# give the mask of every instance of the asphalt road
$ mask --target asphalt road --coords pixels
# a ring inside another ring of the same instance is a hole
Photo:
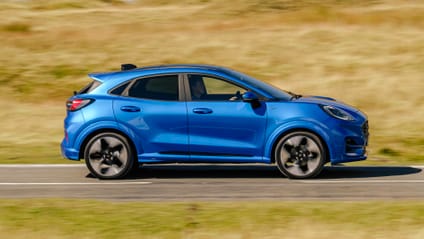
[[[188,201],[201,200],[205,201],[236,200],[371,200],[424,200],[424,166],[392,166],[388,167],[376,166],[348,166],[326,167],[318,178],[310,180],[290,180],[281,176],[277,168],[273,166],[257,165],[154,165],[144,166],[131,178],[123,180],[99,180],[92,177],[84,165],[0,165],[0,198],[81,198],[115,200],[144,201]]]

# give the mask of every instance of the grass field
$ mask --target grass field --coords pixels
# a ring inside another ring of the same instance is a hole
[[[367,164],[424,164],[424,2],[417,0],[238,0],[231,1],[215,0],[2,0],[0,6],[0,163],[68,163],[60,157],[59,144],[63,136],[63,119],[65,115],[65,100],[76,90],[88,83],[89,72],[118,70],[121,63],[134,63],[138,66],[171,63],[200,63],[222,65],[239,70],[296,93],[332,96],[358,107],[368,114],[371,128],[370,157]],[[15,200],[0,200],[0,237],[44,239],[61,238],[107,238],[187,239],[208,238],[239,239],[273,238],[322,239],[332,238],[355,239],[381,238],[388,239],[423,239],[424,203],[415,201],[367,202],[198,202],[163,203],[115,202],[89,200],[35,199]]]
[[[283,238],[314,239],[340,238],[351,239],[399,239],[418,239],[424,237],[423,219],[424,215],[424,202],[399,202],[288,202],[280,203],[274,202],[260,203],[256,202],[228,203],[207,202],[179,203],[119,203],[100,201],[49,199],[51,200],[0,200],[0,233],[10,239],[30,237],[36,239],[68,238],[103,239],[162,238],[166,239],[191,238],[254,239],[258,238],[271,239]]]
[[[54,0],[24,1],[5,0],[0,2],[0,163],[64,163],[60,155],[59,146],[62,136],[62,123],[65,113],[64,102],[71,94],[89,81],[86,74],[90,72],[117,70],[121,63],[135,63],[140,66],[145,65],[173,63],[201,63],[222,65],[242,71],[296,93],[332,96],[358,107],[369,115],[371,129],[370,156],[369,164],[419,164],[424,162],[424,1],[380,0],[347,1],[329,0],[316,1],[272,0],[237,0],[233,1],[215,0],[154,0],[140,1],[100,0],[82,1]]]

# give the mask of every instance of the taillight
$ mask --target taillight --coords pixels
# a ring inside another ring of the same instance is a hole
[[[67,110],[71,111],[75,111],[80,109],[86,106],[95,100],[89,99],[74,99],[72,100],[68,100],[66,104]]]

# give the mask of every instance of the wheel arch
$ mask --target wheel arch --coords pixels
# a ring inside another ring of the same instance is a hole
[[[317,136],[320,140],[323,146],[326,153],[326,163],[330,162],[331,154],[332,153],[328,145],[328,135],[323,132],[322,131],[322,130],[311,129],[310,127],[292,127],[278,131],[272,138],[272,142],[271,140],[270,145],[268,152],[267,150],[267,156],[269,157],[270,161],[271,164],[275,164],[275,156],[274,156],[276,148],[280,140],[285,136],[291,133],[301,131],[308,132],[313,134]]]
[[[133,154],[134,159],[137,160],[138,151],[132,139],[125,133],[124,132],[114,128],[101,128],[89,133],[84,139],[81,144],[79,148],[79,158],[83,160],[84,156],[85,149],[89,141],[95,136],[102,133],[115,133],[120,135],[126,139],[131,149],[134,153]]]

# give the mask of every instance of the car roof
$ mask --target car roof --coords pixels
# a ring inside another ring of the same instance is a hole
[[[202,71],[214,71],[216,72],[227,73],[231,71],[227,68],[219,66],[202,64],[166,64],[164,65],[157,65],[141,67],[123,71],[102,72],[98,73],[90,73],[88,76],[96,80],[103,82],[107,80],[112,79],[122,78],[122,80],[141,76],[145,75],[165,73],[187,72],[191,70]]]
[[[133,69],[136,70],[140,70],[157,69],[161,69],[180,68],[193,68],[200,69],[217,70],[221,70],[225,69],[224,67],[212,65],[202,64],[166,64],[164,65],[159,65],[149,66]]]
[[[124,64],[130,68],[127,70],[99,73],[93,73],[89,74],[89,77],[97,81],[104,83],[95,89],[96,92],[107,92],[110,88],[118,85],[130,80],[148,76],[166,74],[177,74],[184,73],[188,74],[192,73],[211,74],[225,78],[229,77],[241,84],[246,86],[253,87],[257,93],[258,93],[269,98],[273,98],[290,99],[290,94],[284,95],[281,90],[254,78],[250,77],[232,69],[220,66],[203,64],[172,64],[148,66],[138,68],[131,64]]]

